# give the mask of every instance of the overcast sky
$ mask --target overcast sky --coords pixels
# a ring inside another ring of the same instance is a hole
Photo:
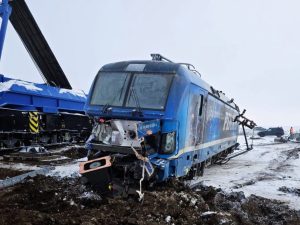
[[[234,98],[239,106],[248,110],[247,115],[262,125],[300,125],[300,30],[300,0],[250,0],[246,1],[234,0],[218,0],[213,1],[201,0],[101,0],[26,0],[35,18],[73,87],[87,92],[97,72],[101,66],[107,63],[124,60],[139,59],[150,59],[150,53],[160,53],[176,62],[188,62],[194,65],[203,74],[203,79],[230,97]],[[43,81],[18,37],[10,24],[2,56],[0,72],[9,77],[38,82]]]

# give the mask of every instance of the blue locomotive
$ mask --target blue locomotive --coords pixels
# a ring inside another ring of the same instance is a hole
[[[128,61],[109,64],[102,67],[96,77],[91,88],[86,105],[86,113],[96,119],[92,134],[87,144],[89,151],[89,161],[80,164],[80,173],[92,184],[107,187],[109,191],[116,182],[129,185],[137,181],[150,182],[161,182],[173,177],[190,177],[202,175],[206,163],[215,161],[231,152],[236,147],[239,128],[239,122],[235,119],[241,114],[233,99],[227,98],[224,93],[215,89],[204,81],[191,64],[174,63],[155,53],[151,61]]]

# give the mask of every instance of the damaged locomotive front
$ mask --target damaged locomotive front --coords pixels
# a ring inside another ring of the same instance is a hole
[[[89,152],[87,162],[81,163],[80,172],[83,178],[102,192],[112,193],[117,192],[126,193],[130,192],[130,187],[139,187],[138,194],[142,197],[142,184],[148,184],[165,181],[172,178],[202,176],[206,162],[211,162],[230,153],[237,146],[238,129],[239,123],[237,119],[240,114],[239,108],[232,99],[227,98],[223,92],[217,90],[202,80],[201,75],[189,64],[174,63],[156,54],[152,61],[133,61],[119,62],[106,65],[101,68],[92,85],[86,105],[86,113],[95,119],[93,131],[86,145]]]
[[[142,180],[150,182],[154,175],[154,169],[148,157],[158,152],[159,142],[160,120],[155,120],[146,122],[115,119],[106,119],[100,118],[95,125],[91,136],[87,144],[89,150],[88,157],[89,161],[81,164],[80,172],[87,180],[91,184],[97,188],[103,193],[108,193],[114,191],[124,194],[130,192],[129,187],[134,187],[138,182]]]

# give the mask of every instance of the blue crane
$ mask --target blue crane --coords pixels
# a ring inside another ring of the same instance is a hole
[[[0,31],[0,60],[2,56],[2,52],[5,39],[7,28],[8,23],[10,15],[11,15],[12,9],[8,2],[8,0],[3,0],[1,5],[0,6],[0,15],[2,19],[2,21]]]

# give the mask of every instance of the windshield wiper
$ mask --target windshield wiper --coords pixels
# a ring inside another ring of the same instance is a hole
[[[121,100],[122,94],[124,90],[124,88],[128,77],[127,75],[122,86],[119,92],[117,92],[113,99],[112,100],[112,101],[107,103],[103,106],[102,113],[106,113],[112,110],[111,106],[113,106],[110,104],[114,104],[113,103],[116,99],[119,94],[119,101]]]
[[[121,99],[122,95],[125,85],[127,82],[128,75],[127,75],[122,86],[122,87],[119,92],[119,102]]]
[[[138,96],[136,93],[135,89],[132,86],[131,89],[131,94],[134,100],[136,105],[136,109],[135,109],[132,111],[133,115],[142,116],[143,116],[143,112],[141,107],[140,104]]]
[[[103,114],[109,112],[107,111],[111,111],[108,109],[111,109],[111,105],[108,103],[104,105],[102,109],[102,112]]]

